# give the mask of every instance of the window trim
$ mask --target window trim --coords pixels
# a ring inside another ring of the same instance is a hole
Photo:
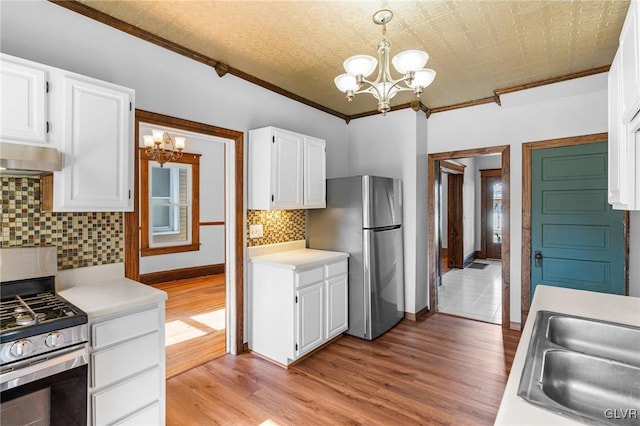
[[[150,207],[149,202],[150,198],[149,195],[150,187],[149,183],[150,163],[155,161],[148,158],[145,152],[145,148],[139,148],[140,170],[140,253],[141,257],[183,252],[196,251],[200,250],[199,231],[200,226],[199,219],[199,167],[201,154],[185,153],[172,163],[191,164],[191,242],[188,244],[180,244],[158,247],[150,247],[150,222],[149,217]]]

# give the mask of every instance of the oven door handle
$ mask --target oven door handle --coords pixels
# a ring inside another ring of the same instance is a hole
[[[87,364],[88,356],[88,352],[86,342],[81,347],[75,346],[62,352],[58,351],[52,354],[51,353],[29,360],[25,360],[24,365],[5,372],[0,373],[0,391],[3,391],[69,370]]]

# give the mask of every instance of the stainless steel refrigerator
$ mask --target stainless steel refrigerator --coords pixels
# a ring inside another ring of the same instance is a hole
[[[397,179],[365,175],[351,177],[327,179],[327,201],[325,209],[308,210],[307,244],[309,248],[349,252],[349,319],[348,334],[369,340],[373,340],[397,324],[404,316],[403,234],[402,217],[402,181]]]

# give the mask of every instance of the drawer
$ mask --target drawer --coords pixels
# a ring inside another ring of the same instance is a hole
[[[95,350],[105,346],[158,330],[160,326],[159,310],[157,308],[128,315],[108,321],[93,324],[91,329],[92,331],[91,336],[92,346]]]
[[[347,274],[348,272],[348,263],[347,259],[342,261],[333,263],[325,265],[325,269],[326,277],[329,278],[340,275]]]
[[[163,385],[159,367],[145,373],[104,391],[96,393],[92,395],[92,402],[94,419],[94,426],[110,424],[133,415],[140,410],[160,400]]]
[[[296,273],[296,287],[302,287],[314,283],[321,282],[323,279],[323,268],[321,267],[316,268]]]
[[[160,337],[157,331],[153,333],[101,351],[97,351],[91,354],[92,378],[92,387],[97,388],[113,383],[160,363]]]
[[[116,425],[121,426],[131,426],[154,425],[159,425],[164,424],[164,419],[161,412],[160,403],[158,402],[147,408],[120,422],[116,423]]]

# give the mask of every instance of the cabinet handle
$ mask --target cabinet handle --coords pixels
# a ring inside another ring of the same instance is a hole
[[[46,133],[49,133],[50,129],[50,126],[48,120],[46,123]]]

